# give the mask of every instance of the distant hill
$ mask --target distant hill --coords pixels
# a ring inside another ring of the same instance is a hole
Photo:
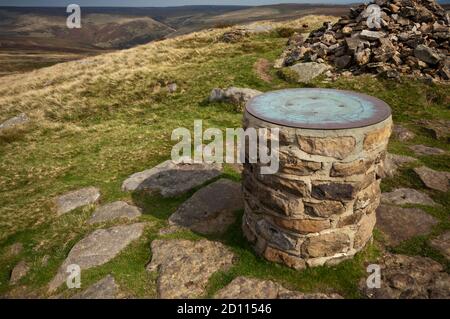
[[[137,45],[180,35],[209,28],[227,26],[231,24],[243,24],[263,20],[289,20],[308,15],[341,15],[348,11],[348,6],[340,6],[293,4],[276,5],[252,7],[246,6],[193,6],[171,7],[126,8],[110,7],[82,7],[82,29],[67,29],[66,24],[66,8],[49,7],[45,8],[27,7],[0,7],[0,76],[16,72],[21,72],[112,50],[130,48]]]

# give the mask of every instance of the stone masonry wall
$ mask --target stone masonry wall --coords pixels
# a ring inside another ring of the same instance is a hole
[[[245,204],[245,213],[243,219],[243,230],[246,237],[254,246],[256,251],[270,261],[282,263],[296,269],[315,266],[336,264],[355,255],[358,251],[362,250],[371,238],[376,219],[375,210],[380,202],[380,175],[392,126],[392,117],[378,124],[362,128],[338,130],[310,130],[276,126],[258,119],[246,112],[244,116],[244,127],[265,128],[278,127],[280,131],[280,168],[277,174],[269,175],[260,175],[259,164],[245,163],[243,175],[243,188]]]

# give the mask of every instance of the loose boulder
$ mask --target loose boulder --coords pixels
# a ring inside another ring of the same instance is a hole
[[[216,88],[211,91],[209,98],[209,102],[221,102],[230,103],[237,106],[242,107],[251,99],[256,96],[257,96],[263,93],[257,90],[246,88],[231,87],[226,89]]]

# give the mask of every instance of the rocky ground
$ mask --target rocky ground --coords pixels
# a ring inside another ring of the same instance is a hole
[[[382,204],[377,211],[378,220],[373,242],[354,258],[339,265],[305,269],[298,271],[266,261],[256,255],[243,236],[240,224],[242,209],[239,165],[195,164],[176,164],[167,160],[171,149],[170,134],[175,127],[192,127],[194,119],[203,118],[206,125],[223,128],[241,126],[242,106],[248,98],[264,91],[305,85],[287,81],[266,65],[279,57],[286,39],[277,28],[271,27],[229,43],[221,41],[223,34],[233,30],[217,30],[166,41],[88,61],[84,64],[70,63],[64,67],[74,72],[64,72],[57,66],[37,72],[32,80],[27,76],[0,81],[0,106],[2,122],[0,126],[0,189],[4,195],[0,198],[0,294],[7,298],[276,298],[450,298],[449,259],[449,139],[448,85],[408,79],[393,80],[359,76],[339,77],[332,83],[319,77],[311,80],[308,86],[350,89],[374,95],[386,101],[393,109],[395,127],[383,168]],[[92,82],[85,78],[79,89],[83,102],[92,108],[80,108],[80,95],[71,95],[75,72],[106,74]],[[76,263],[82,268],[81,289],[67,289],[65,282],[67,265]],[[382,270],[382,289],[368,289],[365,283],[368,264],[379,264]],[[308,22],[311,28],[324,22],[316,19],[297,21],[298,28]],[[148,57],[159,54],[165,58],[151,62]]]
[[[351,72],[353,74],[371,73],[381,75],[390,78],[397,78],[401,75],[407,75],[426,78],[430,80],[450,80],[450,61],[449,57],[450,21],[447,12],[433,0],[377,0],[373,2],[380,7],[381,20],[372,22],[369,17],[374,13],[370,3],[353,8],[335,24],[327,23],[320,29],[313,32],[306,39],[300,34],[293,35],[289,40],[287,47],[278,63],[278,67],[287,66],[293,66],[289,69],[302,75],[301,65],[296,65],[299,61],[311,63],[323,73],[329,64],[335,73]]]

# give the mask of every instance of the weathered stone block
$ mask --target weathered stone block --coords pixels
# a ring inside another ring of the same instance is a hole
[[[356,145],[356,141],[354,137],[350,136],[338,137],[312,137],[298,136],[298,142],[300,149],[307,153],[315,155],[319,155],[337,158],[338,159],[343,159],[352,154],[354,150]]]
[[[351,225],[356,225],[361,219],[364,215],[365,213],[361,211],[356,211],[349,215],[343,216],[339,219],[339,220],[337,224],[337,228],[340,228],[345,227]]]
[[[380,181],[376,181],[366,188],[359,192],[355,201],[354,206],[354,210],[356,211],[365,209],[370,206],[369,210],[373,210],[376,209],[379,204],[380,199],[381,195],[380,186]]]
[[[283,228],[299,233],[304,234],[320,232],[331,227],[331,223],[330,220],[326,220],[304,219],[287,219],[274,217],[273,220],[276,225]]]
[[[354,185],[349,183],[325,182],[313,182],[312,189],[312,197],[321,200],[349,200],[354,199],[357,193],[358,189]]]
[[[323,234],[317,236],[308,238],[303,245],[302,249],[305,255],[312,258],[332,256],[338,253],[344,252],[350,248],[350,240],[349,236],[345,233],[339,232],[335,232],[331,233]]]
[[[258,182],[254,179],[247,178],[244,182],[244,188],[250,193],[258,199],[262,205],[275,212],[281,215],[289,216],[293,216],[298,215],[303,213],[304,208],[302,200],[298,197],[288,193],[286,193],[272,189]]]
[[[377,213],[373,212],[371,214],[367,214],[363,216],[358,226],[358,229],[355,235],[354,242],[354,248],[357,249],[362,249],[370,239],[372,236],[373,229],[376,223],[376,214]]]
[[[389,140],[389,138],[391,134],[392,129],[391,125],[387,125],[381,128],[370,132],[366,134],[363,145],[364,150],[369,151],[367,150],[372,150],[387,144]]]
[[[297,196],[304,197],[308,196],[309,192],[308,188],[305,182],[300,180],[292,180],[280,177],[276,175],[260,175],[256,178],[271,188],[280,190],[280,191],[289,193]]]
[[[282,156],[280,154],[280,172],[284,174],[288,174],[302,176],[306,176],[311,175],[318,171],[322,169],[322,163],[320,162],[307,161],[298,159],[299,158]]]
[[[291,255],[287,253],[277,249],[270,246],[267,246],[264,253],[264,256],[267,260],[278,263],[282,263],[288,266],[297,270],[301,270],[305,268],[306,268],[306,264],[304,260],[299,257]]]
[[[299,250],[299,243],[297,238],[286,233],[281,232],[281,231],[272,225],[264,219],[262,219],[256,222],[256,233],[261,236],[269,243],[276,247],[285,251],[295,251]]]
[[[311,216],[320,217],[329,217],[333,215],[337,215],[341,214],[345,211],[345,207],[342,202],[338,201],[320,201],[322,202],[314,203],[308,202],[304,202],[304,207],[305,213]]]
[[[330,173],[330,176],[335,177],[343,177],[361,174],[365,173],[367,169],[367,165],[364,160],[360,159],[355,161],[349,162],[344,163],[338,162],[333,163],[332,169]]]

